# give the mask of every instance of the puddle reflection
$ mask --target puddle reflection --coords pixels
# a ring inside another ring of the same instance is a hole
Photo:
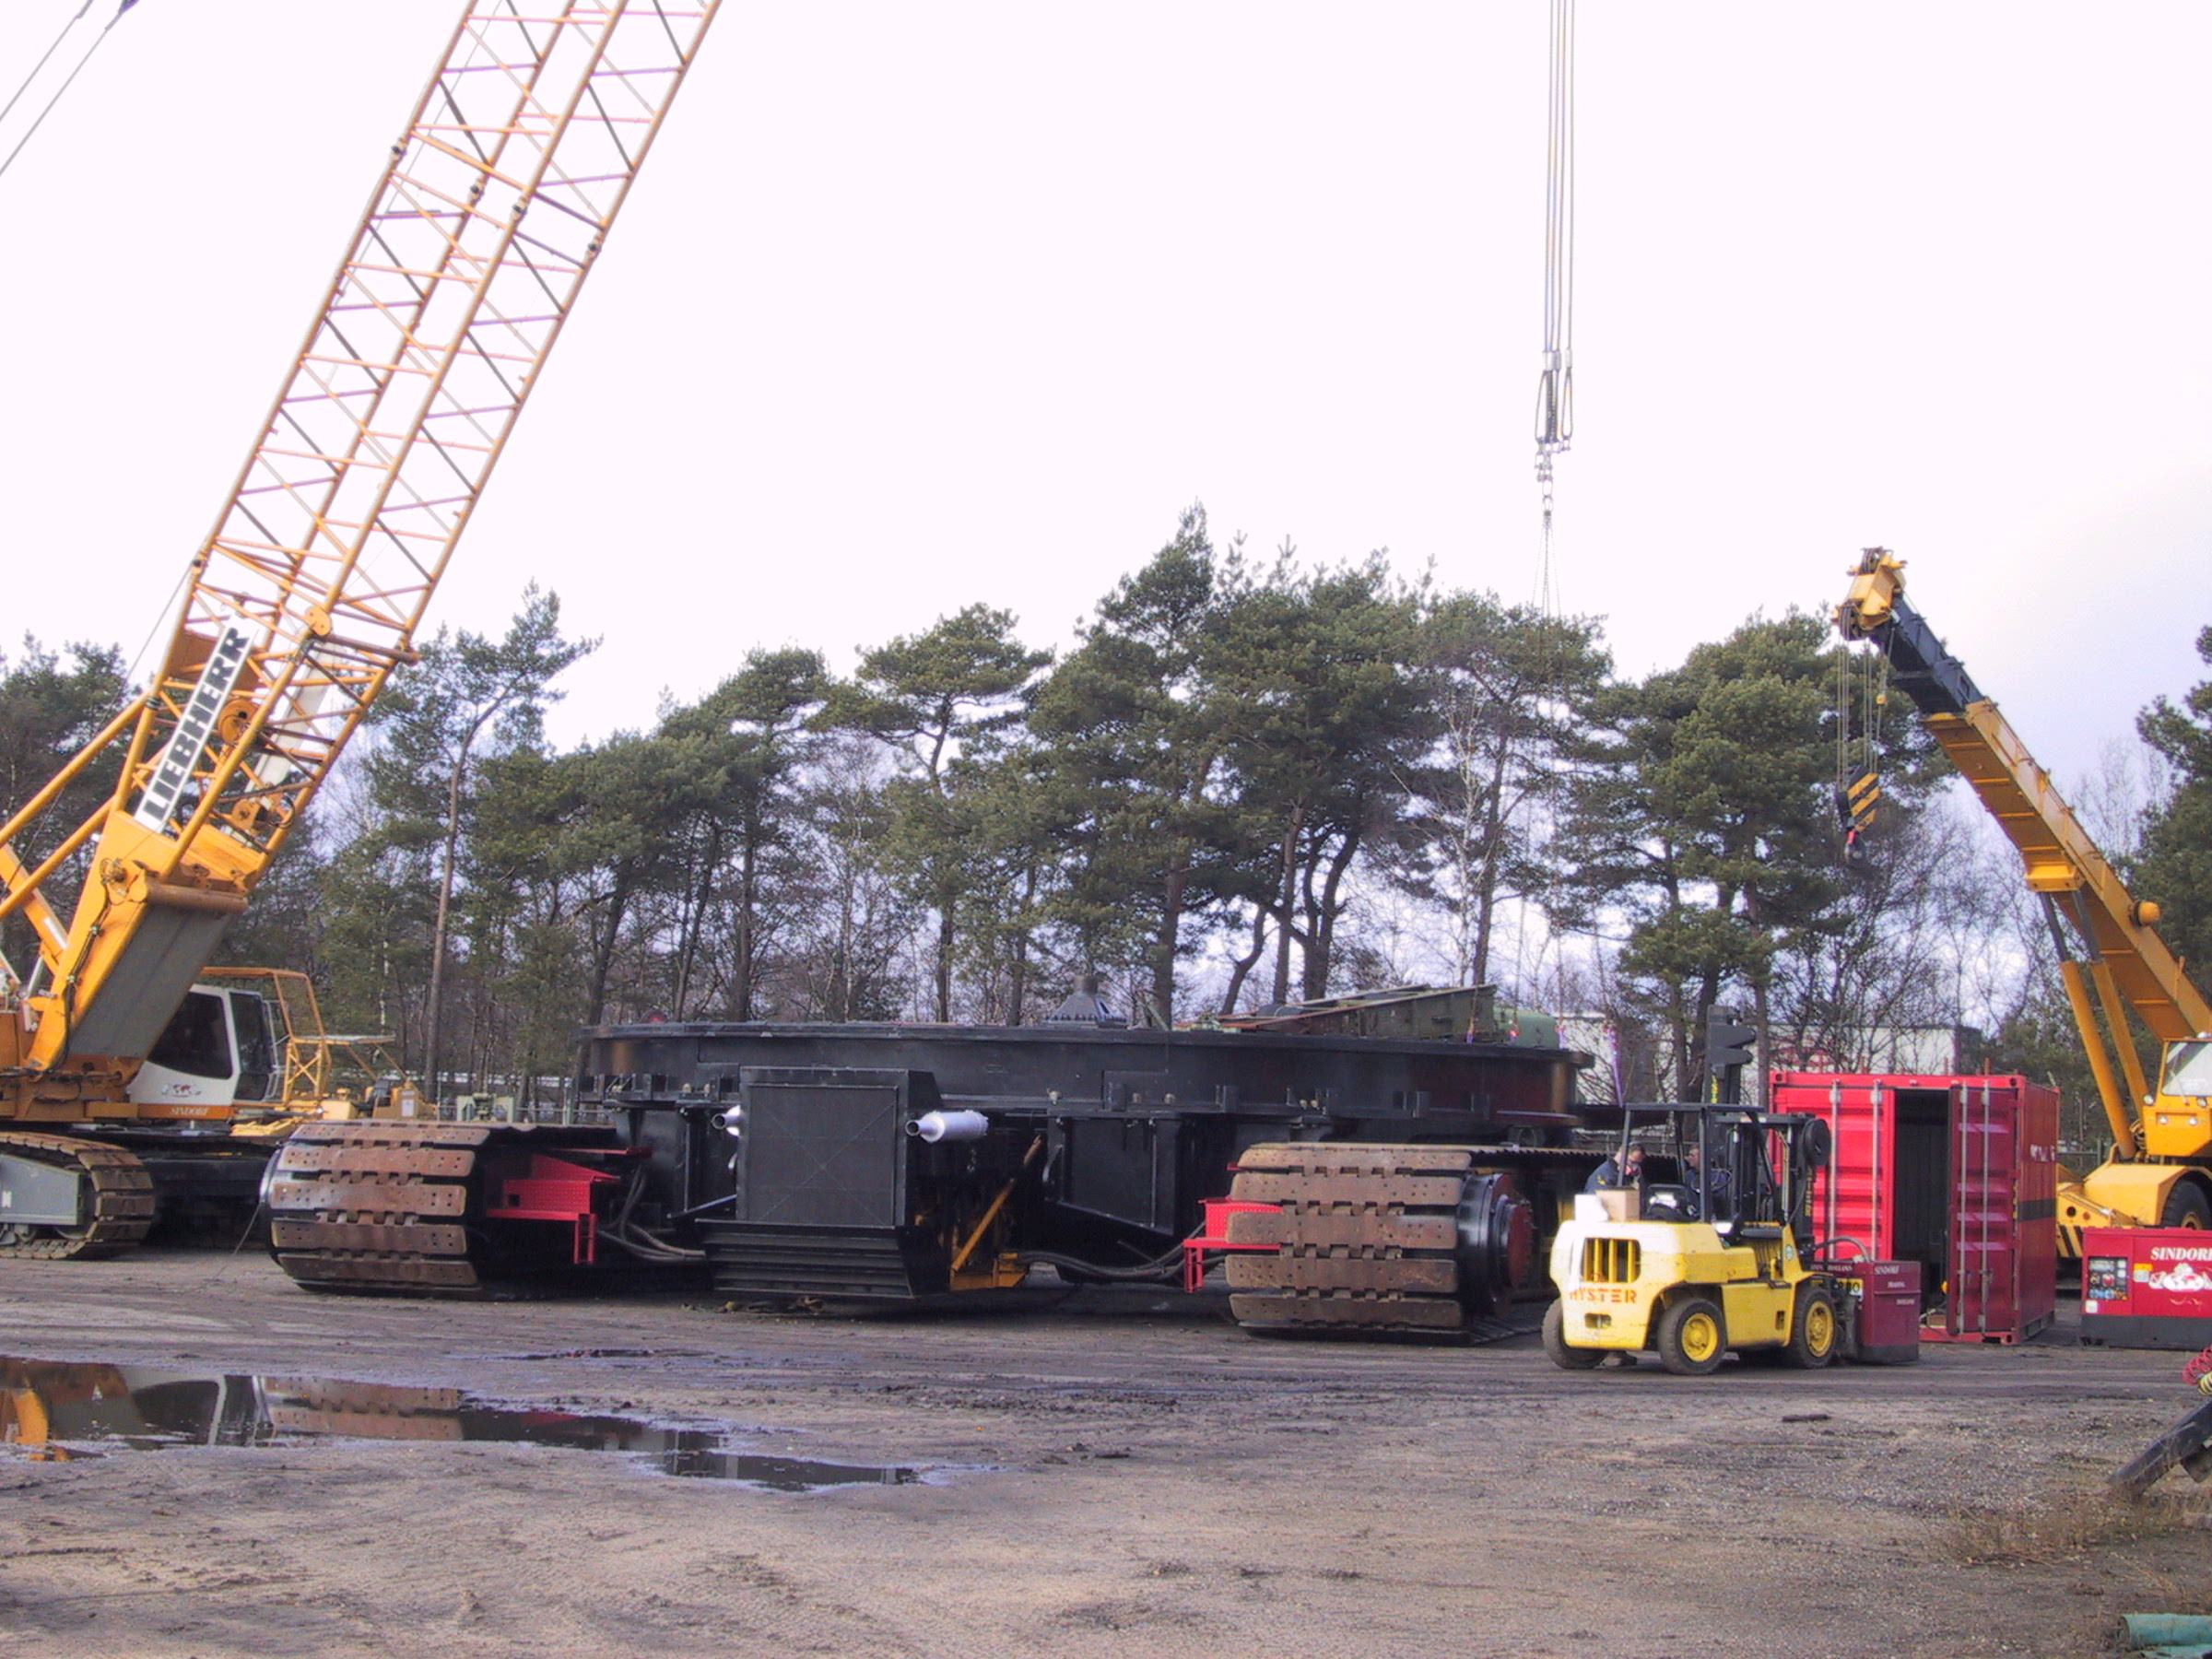
[[[916,1467],[839,1464],[751,1453],[734,1446],[724,1430],[672,1426],[635,1418],[496,1406],[463,1391],[281,1376],[188,1373],[154,1368],[0,1358],[0,1441],[33,1460],[65,1461],[119,1448],[140,1451],[195,1446],[262,1447],[311,1444],[321,1440],[521,1442],[649,1458],[671,1476],[735,1481],[778,1491],[797,1492],[835,1486],[911,1484],[923,1477]]]

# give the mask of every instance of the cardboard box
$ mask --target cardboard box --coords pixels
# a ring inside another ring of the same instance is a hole
[[[1641,1193],[1633,1188],[1602,1189],[1595,1194],[1606,1219],[1617,1222],[1630,1222],[1641,1219]]]

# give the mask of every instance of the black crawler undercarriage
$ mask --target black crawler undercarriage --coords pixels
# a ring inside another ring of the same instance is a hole
[[[582,1043],[578,1095],[609,1117],[593,1127],[373,1123],[307,1125],[279,1151],[267,1187],[275,1253],[303,1286],[386,1293],[477,1293],[540,1277],[656,1267],[710,1276],[717,1291],[736,1299],[906,1303],[1016,1288],[1043,1264],[1066,1280],[1184,1283],[1187,1240],[1212,1241],[1240,1323],[1257,1329],[1456,1330],[1485,1320],[1543,1283],[1543,1243],[1595,1157],[1575,1148],[1574,1053],[1517,1045],[1235,1031],[983,1027],[661,1024],[597,1029]]]

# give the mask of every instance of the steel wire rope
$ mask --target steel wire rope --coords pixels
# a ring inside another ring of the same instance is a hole
[[[4,175],[83,70],[115,23],[138,1],[124,0],[26,131],[0,165],[0,177]],[[93,0],[84,0],[0,111],[0,123],[4,123],[41,75],[67,38],[92,9]],[[165,623],[160,618],[168,617],[191,574],[189,568],[172,587],[169,600],[125,671],[126,687],[135,678]]]
[[[135,5],[138,0],[124,0],[22,136],[0,163],[0,176],[4,176],[10,167],[91,60],[117,21]],[[89,10],[93,0],[86,0],[5,108],[0,108],[0,120],[4,120],[43,69],[62,42]]]
[[[1539,571],[1539,600],[1548,606],[1557,603],[1552,562],[1553,459],[1570,448],[1572,432],[1571,347],[1573,238],[1573,0],[1551,0],[1547,104],[1543,366],[1539,381],[1535,427],[1537,477],[1543,497],[1543,564]]]
[[[177,627],[176,615],[186,590],[194,581],[197,567],[188,564],[176,580],[126,668],[125,675],[126,685],[135,679],[141,669],[147,665],[150,654],[159,641],[173,638]]]
[[[1877,818],[1884,723],[1893,661],[1884,644],[1869,653],[1837,649],[1833,714],[1836,760],[1835,798],[1841,838],[1841,862],[1849,868],[1860,858],[1859,840]],[[1869,791],[1863,802],[1856,791],[1863,782]]]
[[[65,24],[53,41],[5,105],[0,107],[0,122],[4,122],[43,71],[64,41],[91,8],[92,0],[85,0],[77,10]]]
[[[1521,747],[1523,765],[1532,771],[1539,764],[1544,707],[1563,721],[1568,713],[1567,624],[1563,618],[1555,544],[1555,459],[1569,450],[1572,434],[1573,143],[1574,0],[1551,0],[1549,8],[1545,254],[1544,344],[1535,418],[1535,473],[1541,495],[1540,545],[1534,606],[1540,655],[1547,660],[1548,683],[1535,688],[1537,706],[1521,732],[1506,735],[1509,749]],[[1524,797],[1524,830],[1532,853],[1556,825],[1539,810],[1533,787]],[[1525,897],[1516,905],[1515,934],[1516,969],[1525,980],[1530,917]]]

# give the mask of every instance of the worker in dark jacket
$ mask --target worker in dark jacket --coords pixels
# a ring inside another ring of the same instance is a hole
[[[1640,1146],[1630,1146],[1624,1154],[1618,1154],[1606,1159],[1586,1181],[1583,1192],[1593,1194],[1606,1190],[1637,1189],[1641,1188],[1644,1149]]]
[[[1724,1163],[1717,1163],[1707,1177],[1703,1169],[1700,1147],[1693,1144],[1686,1148],[1683,1156],[1684,1182],[1692,1195],[1692,1219],[1700,1217],[1696,1196],[1701,1192],[1709,1205],[1712,1219],[1726,1219],[1734,1213],[1730,1189],[1730,1172]]]

